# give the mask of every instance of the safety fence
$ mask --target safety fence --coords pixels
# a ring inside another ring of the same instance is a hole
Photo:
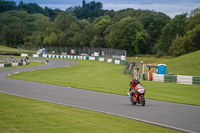
[[[25,61],[21,62],[11,63],[8,63],[0,64],[1,69],[3,67],[7,67],[20,66],[27,65],[27,62]]]
[[[63,55],[47,54],[21,54],[22,57],[27,57],[25,56],[32,57],[38,57],[51,58],[70,59],[85,60],[94,60],[98,61],[111,63],[123,65],[126,65],[127,63],[126,61],[112,58],[99,57],[91,56],[83,56],[67,55]]]
[[[116,58],[120,59],[123,58],[121,57],[126,58],[126,54],[127,54],[125,50],[116,49],[106,48],[100,48],[82,47],[73,47],[51,46],[37,47],[28,47],[22,46],[24,47],[19,47],[18,50],[20,54],[24,53],[35,54],[48,54],[63,55],[61,54],[70,55],[76,55],[83,56],[81,55],[90,56],[95,56],[95,54],[99,54],[97,55],[103,57],[108,58]]]
[[[163,82],[170,83],[182,84],[195,85],[200,85],[200,76],[193,76],[177,75],[165,75],[153,73],[153,81]]]

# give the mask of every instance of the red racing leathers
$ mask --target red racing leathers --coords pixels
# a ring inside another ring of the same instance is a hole
[[[129,85],[130,86],[129,91],[131,92],[131,96],[132,98],[135,93],[136,95],[135,94],[136,98],[135,96],[136,100],[138,96],[135,89],[138,84],[143,85],[138,81],[136,81],[132,80]]]

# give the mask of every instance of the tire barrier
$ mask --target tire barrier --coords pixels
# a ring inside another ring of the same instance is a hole
[[[164,75],[162,74],[157,74],[153,73],[153,81],[164,82],[165,80],[164,79]]]
[[[177,75],[164,75],[164,82],[171,83],[177,83]]]
[[[199,85],[200,85],[200,76],[193,76],[192,79],[192,84]]]
[[[124,60],[115,59],[109,58],[100,57],[88,56],[83,56],[67,55],[62,55],[46,54],[21,54],[22,57],[27,57],[25,56],[32,57],[38,57],[51,58],[55,58],[66,59],[70,59],[85,60],[91,60],[95,61],[94,60],[98,61],[111,63],[116,64],[125,65],[128,63]]]
[[[27,64],[26,60],[25,62],[12,63],[8,63],[0,64],[0,68],[4,67],[8,67],[19,66],[27,65]]]
[[[155,74],[154,72],[153,77],[153,81],[163,82],[170,83],[182,84],[195,85],[200,85],[200,76],[193,76],[177,75],[171,75]]]

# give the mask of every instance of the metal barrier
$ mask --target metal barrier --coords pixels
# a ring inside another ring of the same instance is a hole
[[[68,59],[73,59],[82,60],[86,60],[101,61],[115,64],[126,65],[127,63],[126,61],[118,59],[106,58],[102,57],[86,56],[67,55],[63,55],[47,54],[21,54],[22,57],[28,57],[26,56],[33,57],[40,57],[49,58],[53,58]]]
[[[88,56],[92,56],[107,57],[111,58],[120,59],[125,58],[122,60],[126,60],[126,51],[124,50],[115,49],[107,48],[98,48],[80,47],[70,47],[52,46],[46,46],[42,47],[37,47],[39,48],[31,47],[19,47],[18,50],[20,54],[24,53],[37,54],[42,54],[43,51],[45,54],[49,54],[66,55],[73,55]]]
[[[200,85],[200,76],[193,76],[177,75],[171,75],[155,74],[154,72],[153,77],[153,81],[163,82],[170,83],[182,84],[195,85]]]

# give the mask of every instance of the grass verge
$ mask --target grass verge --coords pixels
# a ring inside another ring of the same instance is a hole
[[[7,78],[11,78],[25,80],[39,82],[58,85],[84,89],[103,92],[123,95],[127,95],[126,92],[129,88],[129,83],[132,78],[128,75],[123,75],[123,70],[125,66],[118,65],[95,61],[79,61],[79,65],[71,67],[65,67],[49,69],[32,71],[33,72],[25,72],[12,75]],[[180,103],[196,105],[200,105],[200,86],[183,85],[166,83],[155,82],[141,81],[143,85],[147,90],[145,98],[147,98],[164,101]]]
[[[5,133],[17,132],[24,133],[56,133],[54,132],[61,133],[67,133],[65,132],[74,133],[92,133],[90,132],[97,133],[128,133],[132,132],[143,133],[158,133],[162,132],[169,133],[178,132],[175,131],[151,125],[124,118],[91,111],[74,108],[44,102],[18,97],[0,93],[0,132]]]
[[[46,63],[44,62],[30,61],[28,61],[29,64],[28,65],[20,66],[6,67],[1,67],[0,69],[12,69],[17,68],[30,67],[36,66],[43,65]]]

